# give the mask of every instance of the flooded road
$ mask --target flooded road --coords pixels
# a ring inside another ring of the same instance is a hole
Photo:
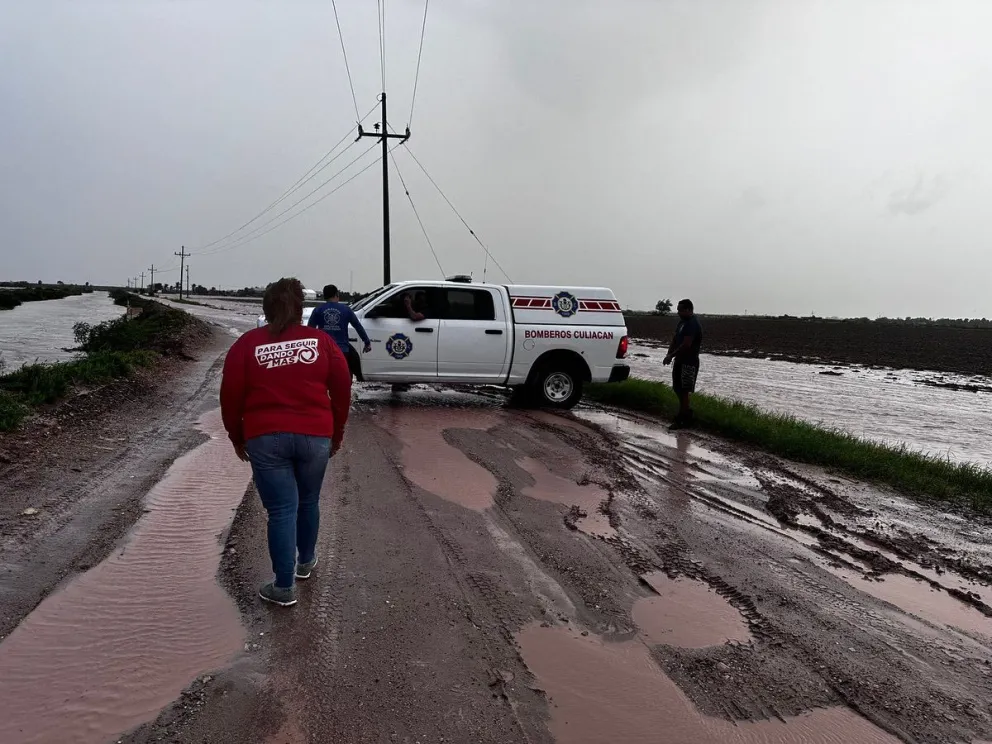
[[[77,353],[65,350],[76,346],[72,326],[79,321],[93,325],[123,316],[124,309],[114,305],[106,292],[94,292],[77,296],[72,296],[59,300],[28,302],[13,309],[0,312],[0,356],[6,363],[8,372],[26,363],[64,361],[74,357]]]
[[[889,370],[804,364],[739,357],[702,355],[698,391],[755,404],[762,410],[790,415],[890,445],[905,445],[910,449],[961,462],[992,466],[992,438],[985,433],[992,429],[992,391],[973,392],[933,386],[933,383],[992,387],[992,378],[978,378],[905,370]],[[653,343],[644,341],[631,344],[630,361],[634,377],[671,382],[671,368],[661,364],[667,350]]]
[[[267,574],[261,531],[265,519],[254,498],[242,504],[229,542],[238,551],[226,565],[252,637],[252,658],[269,672],[220,671],[216,689],[239,691],[234,702],[215,694],[178,729],[174,711],[126,740],[132,744],[174,735],[176,741],[197,741],[218,729],[244,731],[258,707],[279,711],[270,728],[238,741],[278,744],[322,740],[515,742],[573,744],[682,742],[689,743],[811,744],[978,741],[992,732],[992,580],[989,525],[958,523],[864,486],[731,451],[695,434],[671,435],[656,423],[586,407],[566,416],[510,409],[494,396],[419,388],[395,395],[386,386],[360,386],[343,451],[333,462],[325,482],[319,570],[300,587],[300,603],[288,613],[259,609],[253,592]],[[797,511],[782,515],[778,504],[787,499]]]
[[[250,469],[234,455],[221,426],[218,410],[202,418],[199,428],[212,438],[177,461],[146,497],[147,511],[123,545],[112,556],[47,598],[0,645],[0,696],[5,714],[0,718],[0,742],[39,744],[59,741],[100,744],[149,719],[198,676],[230,662],[243,643],[243,632],[236,609],[215,578],[221,551],[217,536],[225,531],[249,481]]]

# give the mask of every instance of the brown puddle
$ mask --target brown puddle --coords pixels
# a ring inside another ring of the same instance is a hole
[[[632,616],[641,638],[650,645],[662,644],[686,648],[701,648],[722,644],[731,640],[747,643],[752,639],[747,624],[738,611],[704,583],[690,579],[673,580],[661,572],[652,572],[642,577],[660,596],[639,599],[634,604]]]
[[[609,522],[609,517],[599,511],[599,505],[608,500],[608,493],[596,484],[580,485],[573,481],[556,475],[540,462],[530,457],[517,460],[517,464],[529,474],[535,481],[534,485],[522,489],[521,493],[527,497],[568,506],[577,506],[587,515],[577,520],[576,526],[579,531],[592,536],[608,537],[616,534]]]
[[[936,590],[928,583],[900,574],[885,574],[881,581],[867,580],[851,571],[830,566],[828,570],[841,578],[858,590],[889,603],[912,615],[939,625],[944,625],[992,639],[992,618],[986,616],[979,611],[943,591]]]
[[[628,744],[780,744],[898,744],[898,740],[846,708],[819,709],[783,722],[776,720],[735,724],[702,716],[680,690],[653,661],[646,646],[637,640],[610,644],[593,635],[584,638],[576,629],[564,627],[545,628],[533,623],[517,635],[523,659],[549,697],[551,716],[550,730],[558,744],[600,744],[607,741]]]
[[[443,431],[447,429],[468,429],[487,430],[499,424],[501,419],[497,414],[479,410],[401,407],[401,409],[385,408],[374,419],[377,425],[396,436],[403,444],[401,457],[404,476],[417,486],[446,500],[474,510],[481,511],[491,506],[498,483],[491,473],[444,440]]]
[[[224,666],[241,648],[245,638],[236,607],[215,579],[222,548],[217,538],[227,527],[250,479],[249,466],[237,459],[223,431],[218,410],[203,416],[198,427],[212,438],[177,460],[146,496],[147,513],[140,519],[121,549],[47,598],[0,644],[0,692],[4,713],[0,720],[0,741],[27,744],[34,742],[102,743],[152,718],[200,674]]]

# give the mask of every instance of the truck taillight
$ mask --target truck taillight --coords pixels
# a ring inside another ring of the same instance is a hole
[[[617,352],[616,358],[621,359],[625,358],[628,352],[629,344],[629,338],[625,336],[620,340]]]

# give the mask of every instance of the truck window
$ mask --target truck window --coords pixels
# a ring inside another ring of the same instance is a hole
[[[491,321],[496,319],[494,300],[491,292],[487,290],[451,288],[445,290],[445,312],[443,318],[451,320],[474,320]]]
[[[414,309],[429,318],[439,318],[435,302],[431,302],[432,288],[422,288],[410,287],[393,295],[375,306],[376,316],[386,318],[408,318],[404,298],[409,295],[413,301]]]

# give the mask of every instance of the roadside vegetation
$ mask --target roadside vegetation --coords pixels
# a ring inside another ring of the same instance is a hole
[[[763,412],[753,405],[695,393],[692,399],[696,425],[702,430],[754,446],[775,455],[799,462],[831,468],[855,478],[889,486],[907,495],[926,500],[934,500],[969,506],[979,512],[992,513],[992,470],[916,453],[905,447],[895,448],[869,441],[841,431],[828,429],[788,416]],[[669,386],[659,382],[632,379],[619,384],[592,384],[585,391],[590,399],[606,404],[673,419],[678,409],[677,397]]]
[[[12,371],[0,368],[0,431],[13,431],[30,415],[34,407],[54,403],[65,397],[77,386],[98,385],[130,377],[138,370],[151,367],[163,356],[185,356],[185,349],[189,341],[207,332],[202,322],[184,312],[120,291],[111,292],[117,304],[140,308],[140,314],[131,318],[123,317],[95,325],[79,323],[74,326],[75,337],[83,356],[70,361],[51,364],[31,364]]]

